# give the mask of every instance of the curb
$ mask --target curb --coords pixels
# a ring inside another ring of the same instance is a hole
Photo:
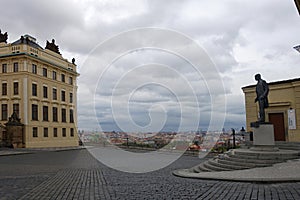
[[[277,177],[265,176],[255,177],[257,170],[258,169],[262,169],[263,167],[261,168],[256,168],[250,169],[253,175],[252,177],[240,176],[236,176],[235,172],[240,172],[242,171],[247,172],[244,170],[223,171],[215,172],[210,172],[194,173],[189,171],[189,169],[181,169],[175,170],[171,173],[175,176],[183,178],[190,178],[195,179],[210,180],[227,181],[242,182],[263,183],[271,183],[292,182],[299,182],[300,180],[300,175],[297,175],[289,174],[289,176],[281,177]],[[264,167],[270,169],[268,170],[275,169],[275,167]]]
[[[8,150],[3,150],[3,152],[7,152],[3,154],[1,153],[2,151],[0,150],[0,156],[11,156],[18,155],[29,154],[33,154],[39,152],[59,152],[64,151],[81,150],[86,149],[86,147],[81,147],[83,148],[74,148],[58,149],[46,149],[48,148],[42,149],[24,149],[25,151]]]
[[[33,152],[22,152],[18,153],[14,152],[13,153],[1,154],[1,153],[0,151],[0,156],[13,156],[18,155],[29,154],[33,154]]]

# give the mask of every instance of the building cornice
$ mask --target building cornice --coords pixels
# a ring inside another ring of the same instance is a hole
[[[277,86],[285,84],[292,84],[288,87],[294,86],[296,86],[300,85],[300,78],[294,78],[296,79],[291,79],[279,81],[271,82],[267,84],[270,86],[276,85]],[[243,92],[248,91],[252,89],[255,89],[256,85],[250,85],[242,87],[242,90],[245,91]],[[285,87],[284,85],[283,87]],[[285,86],[287,87],[289,86]]]
[[[76,76],[79,76],[80,74],[72,70],[70,70],[65,67],[58,64],[52,62],[45,59],[43,59],[37,56],[32,55],[28,53],[22,52],[19,53],[7,54],[0,55],[0,58],[6,58],[18,56],[26,56],[31,58],[36,59],[45,63],[49,64],[58,68],[61,70],[65,71],[72,74]]]

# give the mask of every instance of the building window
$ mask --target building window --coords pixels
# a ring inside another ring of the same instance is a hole
[[[61,110],[61,114],[62,118],[61,117],[62,121],[62,122],[66,122],[66,109],[62,108]]]
[[[61,81],[64,82],[65,82],[65,75],[63,74],[61,74]]]
[[[48,93],[47,86],[43,86],[43,96],[44,98],[48,98]]]
[[[53,88],[53,93],[52,91],[53,95],[53,100],[57,100],[57,89],[55,88]]]
[[[14,95],[18,95],[19,94],[18,90],[19,92],[19,87],[18,82],[14,82],[13,85],[13,93]]]
[[[32,96],[37,96],[37,84],[33,83],[32,86]]]
[[[69,95],[70,99],[69,98],[71,104],[72,102],[73,104],[73,93],[70,92],[70,97]]]
[[[62,137],[66,137],[66,128],[62,128]]]
[[[2,83],[2,95],[7,95],[7,83]]]
[[[57,122],[58,120],[58,111],[57,107],[53,107],[52,110],[53,122]]]
[[[70,136],[73,137],[74,137],[74,129],[72,127],[70,130]]]
[[[32,73],[37,74],[37,65],[33,64],[32,65]]]
[[[16,63],[13,63],[13,72],[18,72],[18,62],[14,62]]]
[[[18,117],[19,115],[19,104],[13,104],[13,112],[17,114]]]
[[[2,120],[7,120],[8,118],[8,105],[6,104],[2,104],[1,107]]]
[[[43,106],[43,121],[48,121],[48,106]]]
[[[69,77],[69,84],[72,85],[73,85],[73,78],[71,77]]]
[[[65,91],[61,91],[61,101],[65,101]]]
[[[70,114],[69,112],[70,116],[70,123],[74,123],[74,114],[73,109],[70,109]]]
[[[58,133],[57,135],[57,128],[53,128],[53,137],[57,137]]]
[[[45,127],[44,130],[44,137],[48,137],[48,128]]]
[[[56,71],[53,71],[52,74],[52,79],[55,80],[57,79],[57,76]]]
[[[43,76],[46,77],[47,77],[47,69],[45,68],[43,68]]]
[[[7,73],[7,64],[2,64],[2,73]]]
[[[37,127],[33,127],[32,131],[33,135],[33,137],[38,137],[38,128]]]
[[[34,104],[32,104],[32,120],[38,120],[38,105]]]

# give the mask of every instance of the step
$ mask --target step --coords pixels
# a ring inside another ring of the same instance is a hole
[[[283,149],[294,150],[300,152],[300,142],[288,142],[276,141],[275,144],[275,146],[279,148],[279,149]]]
[[[290,159],[295,159],[299,157],[298,154],[284,154],[276,153],[278,154],[272,153],[264,153],[256,152],[252,153],[246,152],[236,152],[233,154],[228,156],[230,156],[237,157],[247,159],[265,160],[280,160],[284,161]]]
[[[261,163],[245,162],[239,162],[231,160],[225,159],[219,159],[218,162],[223,164],[237,166],[241,166],[251,168],[260,167],[264,167],[271,166],[274,164],[272,163]]]
[[[211,165],[213,165],[217,167],[224,168],[230,170],[240,170],[252,168],[250,167],[238,165],[233,165],[221,163],[220,164],[219,159],[215,159],[213,160],[208,160],[208,163]]]
[[[219,167],[214,165],[209,164],[207,160],[206,162],[203,163],[204,167],[210,169],[212,171],[233,171],[231,169]]]
[[[189,170],[191,170],[191,172],[196,173],[206,172],[210,172],[213,171],[209,169],[205,167],[204,167],[203,163],[202,163],[198,165],[193,167]]]
[[[253,160],[272,160],[280,162],[284,161],[284,159],[274,158],[276,157],[269,157],[271,156],[264,157],[256,155],[255,156],[253,155],[247,155],[237,154],[233,154],[235,155],[230,155],[230,157],[243,159],[246,160],[250,160],[248,161]]]
[[[300,142],[293,142],[279,141],[275,141],[275,144],[276,146],[281,145],[289,145],[300,146]]]
[[[300,147],[300,143],[275,143],[275,146],[287,146]]]
[[[191,168],[192,172],[195,173],[199,173],[203,171],[199,168],[199,165],[196,166]]]
[[[284,146],[278,145],[280,146],[276,146],[280,149],[284,149],[291,150],[300,151],[300,146]]]
[[[204,172],[211,172],[214,170],[209,169],[204,166],[204,163],[200,163],[202,164],[195,166],[197,167],[197,171]]]
[[[285,156],[289,157],[294,156],[299,156],[299,153],[296,151],[289,150],[273,151],[258,151],[244,150],[240,150],[236,149],[235,151],[231,151],[230,154],[239,155],[251,156],[258,157],[276,157],[281,156],[285,157]]]
[[[266,156],[268,157],[256,156],[257,157],[253,156],[239,155],[232,155],[229,157],[241,159],[248,160],[248,162],[252,162],[256,160],[268,161],[273,162],[284,162],[286,159],[276,157],[272,157]]]
[[[236,156],[238,157],[233,156],[229,156],[231,157],[224,158],[224,159],[235,162],[244,163],[262,164],[268,164],[270,165],[282,162],[285,162],[281,160],[268,160],[258,159],[260,160],[256,159],[247,159],[243,158]]]

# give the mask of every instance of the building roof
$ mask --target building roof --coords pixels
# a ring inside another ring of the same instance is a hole
[[[24,35],[26,36],[20,36],[22,37],[18,40],[12,43],[12,45],[18,45],[24,43],[24,44],[28,44],[30,46],[35,47],[33,48],[43,49],[41,46],[36,43],[33,39],[29,39],[28,35]]]
[[[293,78],[295,79],[290,79],[286,80],[278,81],[268,83],[268,85],[276,85],[290,83],[298,81],[300,81],[300,78]],[[250,85],[242,87],[242,89],[251,88],[256,86],[256,84],[252,84],[254,85]]]

